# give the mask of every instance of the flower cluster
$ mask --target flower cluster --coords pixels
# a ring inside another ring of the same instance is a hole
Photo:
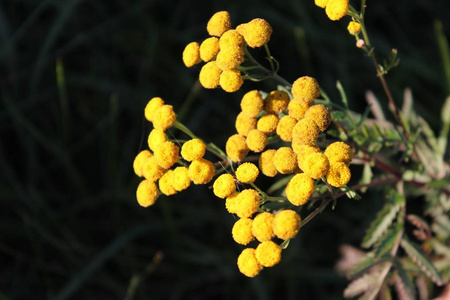
[[[315,4],[320,7],[325,9],[325,11],[329,19],[335,21],[340,19],[346,15],[349,9],[349,0],[315,0]]]

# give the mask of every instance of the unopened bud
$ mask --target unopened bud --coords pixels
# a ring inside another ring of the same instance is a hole
[[[363,48],[365,44],[364,40],[362,39],[360,39],[356,42],[356,46],[359,48]]]

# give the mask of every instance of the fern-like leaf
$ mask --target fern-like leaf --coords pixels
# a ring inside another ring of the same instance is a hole
[[[404,299],[406,300],[411,299],[415,299],[415,291],[413,282],[411,278],[400,262],[396,261],[394,265],[397,271],[396,285],[395,285],[399,299],[403,300]]]
[[[375,256],[377,257],[381,257],[389,252],[393,247],[394,246],[401,231],[401,228],[394,228],[396,229],[388,230],[376,244],[375,247]]]
[[[379,278],[378,278],[380,274],[378,273],[374,273],[372,274],[365,274],[362,276],[351,282],[344,291],[344,297],[347,298],[351,298],[370,290],[374,289],[378,284]]]

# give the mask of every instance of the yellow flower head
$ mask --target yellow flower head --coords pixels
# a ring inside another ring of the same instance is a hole
[[[357,22],[353,21],[351,21],[348,26],[347,28],[350,34],[355,35],[359,34],[361,30],[361,24]]]
[[[240,162],[248,153],[249,149],[246,142],[246,138],[242,135],[237,134],[230,136],[226,143],[226,153],[229,158],[234,162]]]
[[[213,163],[205,159],[202,158],[198,160],[194,160],[190,165],[188,169],[189,171],[189,177],[195,185],[196,184],[206,184],[210,182],[214,176],[215,172],[215,169]]]
[[[263,105],[263,101],[261,93],[257,90],[253,90],[248,92],[242,98],[240,106],[242,110],[247,116],[252,117],[257,117],[260,112],[262,111]]]
[[[315,5],[322,8],[325,8],[329,1],[330,0],[315,0]]]
[[[273,177],[277,175],[278,173],[274,163],[274,156],[277,150],[273,149],[269,149],[261,153],[259,160],[259,167],[262,173],[267,176],[269,177]]]
[[[241,218],[250,218],[253,214],[257,212],[257,210],[259,207],[260,196],[256,190],[250,189],[246,189],[239,193],[237,197],[236,203],[236,214]]]
[[[297,174],[293,177],[291,179],[288,183],[286,187],[286,194],[287,198],[292,204],[297,206],[304,205],[309,199],[311,195],[314,191],[314,181],[309,176],[304,173],[300,173],[302,174]]]
[[[257,129],[252,129],[254,130],[249,131],[246,141],[248,148],[252,151],[258,153],[263,151],[267,144],[267,138],[265,134]]]
[[[181,191],[187,189],[190,185],[191,181],[189,177],[189,173],[188,168],[184,167],[185,166],[182,166],[175,168],[172,174],[171,173],[172,184],[173,188],[177,191]]]
[[[345,163],[341,162],[335,162],[330,165],[328,172],[326,176],[327,181],[331,186],[336,187],[341,187],[347,184],[349,181],[351,177],[351,173],[349,168]]]
[[[243,79],[241,74],[239,70],[235,69],[230,69],[232,70],[226,70],[221,73],[220,78],[220,85],[224,91],[231,93],[235,92],[239,90],[243,83]]]
[[[240,135],[247,136],[249,132],[250,131],[256,128],[257,124],[256,118],[250,117],[246,114],[244,112],[240,112],[236,118],[235,126],[237,131]]]
[[[153,116],[153,124],[154,128],[163,130],[163,131],[172,126],[176,119],[176,115],[173,109],[172,105],[164,105],[162,106],[156,110]]]
[[[191,139],[183,144],[181,150],[181,154],[183,158],[187,161],[192,161],[201,159],[204,155],[206,150],[206,147],[204,143],[199,139]]]
[[[151,122],[153,121],[153,116],[156,110],[165,104],[162,98],[158,97],[154,97],[148,102],[145,108],[144,113],[146,119]]]
[[[320,88],[317,80],[308,76],[304,76],[299,78],[293,83],[292,87],[291,92],[294,98],[300,101],[306,102],[310,104],[317,98],[320,96]]]
[[[160,192],[167,196],[173,195],[177,193],[177,191],[173,188],[171,174],[172,176],[173,170],[169,169],[164,174],[158,181],[159,185]]]
[[[282,174],[290,174],[294,172],[296,170],[297,166],[297,160],[296,155],[290,147],[280,147],[276,152],[273,159],[274,159],[274,164],[278,172]]]
[[[297,234],[300,228],[301,224],[301,219],[299,215],[295,211],[291,210],[283,210],[275,215],[273,223],[273,230],[275,235],[279,238],[284,240],[294,238]]]
[[[248,277],[254,277],[258,275],[263,268],[256,258],[255,255],[255,249],[251,248],[247,248],[242,251],[237,260],[237,264],[239,271],[243,274]]]
[[[255,256],[258,261],[262,266],[267,267],[271,267],[279,263],[281,259],[281,247],[274,242],[272,241],[264,241],[258,245],[255,252]]]
[[[148,158],[143,168],[143,174],[145,178],[146,179],[154,182],[163,176],[165,169],[160,166],[159,165],[156,160],[154,155],[153,157]]]
[[[315,143],[318,137],[320,130],[316,123],[313,121],[309,119],[302,119],[294,126],[292,134],[292,142],[298,144],[311,145]]]
[[[139,205],[143,207],[147,207],[153,205],[155,202],[157,198],[158,194],[158,190],[156,185],[154,182],[147,180],[142,180],[138,186],[136,193],[137,200]]]
[[[240,64],[244,62],[244,52],[243,48],[236,46],[237,47],[229,46],[225,48],[221,48],[216,58],[216,63],[219,68],[224,71],[227,70],[236,69]]]
[[[235,173],[236,177],[240,182],[245,183],[250,183],[254,182],[259,174],[259,170],[258,170],[257,166],[252,163],[247,162],[240,165],[237,169]]]
[[[349,0],[329,0],[329,1],[325,9],[325,11],[330,20],[331,20],[335,21],[340,19],[346,15],[348,11],[349,7]]]
[[[153,151],[161,144],[167,141],[167,136],[163,130],[154,128],[150,133],[148,137],[148,144],[149,148]]]
[[[239,33],[243,35],[246,42],[251,48],[260,47],[269,42],[273,30],[269,23],[265,19],[256,18],[248,23],[240,25],[237,29]]]
[[[307,156],[313,153],[320,153],[321,151],[319,147],[315,146],[299,144],[292,143],[293,149],[296,154],[297,154],[298,164],[299,162],[299,167],[302,168],[301,166],[301,162],[304,161]]]
[[[331,122],[331,116],[329,110],[324,105],[320,104],[316,105],[314,105],[308,108],[308,109],[305,113],[304,118],[307,119],[313,120],[318,126],[320,131],[323,132],[328,126]]]
[[[327,157],[322,153],[313,153],[307,156],[306,156],[305,160],[301,163],[303,172],[313,179],[318,179],[327,174],[330,165]]]
[[[136,156],[133,163],[133,167],[134,171],[137,176],[142,177],[143,175],[143,168],[148,158],[149,158],[153,155],[152,154],[149,150],[143,150]]]
[[[268,113],[272,113],[278,115],[284,111],[288,106],[290,99],[289,95],[285,92],[280,90],[277,90],[270,92],[267,96],[264,103],[264,110]]]
[[[289,103],[288,108],[289,112],[289,116],[296,119],[297,120],[303,119],[306,111],[310,106],[311,105],[307,102],[301,101],[294,98]]]
[[[250,242],[254,240],[254,237],[252,233],[252,226],[253,220],[249,218],[242,218],[235,222],[235,223],[232,229],[232,236],[235,242],[242,245],[246,245],[250,243]]]
[[[216,57],[219,51],[219,39],[216,37],[212,37],[205,39],[201,44],[199,49],[199,53],[200,57],[204,62],[208,62]]]
[[[200,71],[199,76],[199,80],[201,85],[205,88],[209,89],[213,89],[218,87],[220,83],[220,75],[222,71],[217,65],[215,61],[210,61],[204,65]]]
[[[261,117],[257,123],[257,129],[264,133],[268,135],[275,133],[279,119],[277,115],[275,114],[266,114],[262,116]]]
[[[242,35],[236,30],[231,29],[227,31],[220,37],[219,44],[220,49],[224,49],[228,47],[241,47],[241,49],[244,45],[244,39]]]
[[[231,21],[229,13],[226,11],[220,11],[216,13],[215,13],[210,19],[207,24],[207,29],[208,33],[212,36],[217,36],[219,37],[225,32],[231,28]]]
[[[254,218],[252,226],[252,232],[258,241],[262,242],[266,241],[270,241],[273,237],[274,236],[273,229],[273,225],[274,215],[268,212],[264,212],[259,214]]]
[[[229,213],[234,214],[236,213],[237,199],[237,195],[238,197],[239,193],[235,191],[230,195],[227,197],[226,198],[225,204],[226,208]]]
[[[297,124],[297,120],[287,115],[284,115],[279,121],[277,127],[276,132],[280,139],[287,142],[292,141],[292,135],[293,127]]]
[[[154,155],[158,164],[165,169],[169,169],[170,167],[176,163],[179,158],[179,147],[172,142],[168,141],[166,141],[158,146],[155,150]]]
[[[331,144],[325,149],[324,153],[328,158],[331,164],[338,162],[342,162],[346,164],[347,165],[349,165],[352,159],[353,155],[353,153],[351,147],[347,144],[343,142],[335,142]]]
[[[236,189],[235,181],[233,176],[230,174],[221,174],[215,181],[213,185],[213,192],[217,197],[221,198],[225,198],[232,194]]]
[[[200,53],[199,48],[200,50],[199,44],[196,42],[190,42],[185,48],[182,55],[182,59],[186,67],[191,67],[195,65],[196,64],[201,62]]]

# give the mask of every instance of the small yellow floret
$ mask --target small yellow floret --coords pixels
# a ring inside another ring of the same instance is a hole
[[[246,42],[250,48],[261,47],[269,41],[271,37],[272,32],[272,28],[268,22],[264,19],[256,18],[239,28],[237,30],[243,35]]]
[[[351,173],[349,168],[345,163],[341,162],[337,162],[331,164],[327,174],[326,177],[327,181],[331,186],[336,187],[341,187],[347,184],[349,181],[351,177]]]
[[[234,240],[237,243],[242,245],[246,245],[250,243],[250,242],[254,240],[254,237],[252,233],[252,226],[253,220],[249,218],[242,218],[235,222],[235,223],[232,229],[232,236]]]
[[[143,174],[146,179],[154,182],[163,176],[165,169],[160,166],[159,165],[156,160],[154,155],[153,157],[148,158],[146,162],[143,167]]]
[[[279,119],[277,115],[275,114],[267,114],[265,115],[264,115],[258,120],[257,125],[257,129],[264,133],[268,135],[275,133]]]
[[[307,102],[301,101],[294,98],[289,103],[288,108],[289,112],[289,116],[296,119],[297,120],[303,119],[306,111],[310,106],[311,105]]]
[[[213,163],[205,159],[202,158],[198,160],[194,160],[190,165],[188,171],[189,169],[189,177],[195,185],[196,184],[206,184],[210,182],[214,176],[215,172],[215,169]]]
[[[244,39],[242,35],[236,30],[231,29],[227,31],[220,37],[219,44],[220,49],[224,49],[228,47],[243,47],[244,45]]]
[[[279,120],[276,131],[277,135],[279,136],[281,140],[289,142],[290,141],[292,141],[292,135],[293,127],[297,124],[297,120],[296,119],[286,115]]]
[[[242,47],[237,47],[229,46],[225,48],[221,48],[216,58],[216,63],[219,68],[224,71],[227,70],[236,69],[240,64],[244,62],[244,51]]]
[[[159,185],[160,192],[167,196],[173,195],[177,193],[177,191],[173,188],[171,174],[172,176],[173,170],[169,169],[164,174],[158,181]]]
[[[236,187],[234,177],[230,174],[221,174],[215,181],[213,185],[213,192],[217,197],[222,198],[228,197],[230,195],[236,190]]]
[[[263,101],[261,93],[257,90],[253,90],[248,92],[242,98],[240,106],[242,110],[247,116],[252,117],[257,117],[260,112],[262,111],[263,105]]]
[[[324,153],[328,158],[331,164],[338,162],[342,162],[346,164],[347,165],[349,165],[352,159],[353,155],[353,153],[351,147],[347,144],[343,142],[335,142],[331,144],[325,149]]]
[[[201,61],[199,49],[200,49],[199,44],[196,42],[190,42],[185,48],[182,55],[182,59],[186,67],[191,67],[198,63],[202,62]]]
[[[143,175],[143,168],[148,158],[149,158],[153,155],[152,154],[149,150],[143,150],[136,156],[133,163],[133,167],[134,171],[137,176],[142,177]]]
[[[248,154],[249,150],[248,145],[247,147],[246,138],[242,135],[236,134],[231,136],[230,136],[226,143],[226,153],[229,158],[234,162],[239,162]]]
[[[284,240],[294,238],[297,234],[300,228],[301,224],[301,219],[299,215],[295,211],[291,210],[284,210],[275,215],[273,223],[273,230],[275,235],[279,238]]]
[[[204,65],[200,71],[199,76],[199,80],[201,85],[205,88],[209,89],[213,89],[218,87],[220,82],[220,75],[222,71],[217,65],[215,61],[210,61]]]
[[[250,183],[254,182],[259,174],[259,170],[258,170],[257,166],[252,163],[247,162],[240,165],[237,169],[235,173],[236,177],[240,182],[245,183]]]
[[[153,116],[156,110],[162,106],[164,105],[164,100],[159,97],[154,97],[148,102],[145,108],[144,113],[146,119],[151,122],[153,121]]]
[[[267,136],[262,132],[257,129],[252,129],[254,130],[249,131],[246,141],[248,148],[252,151],[258,153],[263,151],[267,144]]]
[[[296,174],[288,183],[286,187],[286,195],[288,200],[293,204],[297,206],[304,205],[309,199],[311,195],[314,191],[314,181],[309,176],[304,173]]]
[[[294,151],[297,155],[297,158],[299,163],[299,167],[301,168],[300,164],[306,157],[307,156],[313,153],[317,153],[321,152],[320,148],[316,146],[306,145],[302,144],[298,144],[292,143],[292,146]]]
[[[258,261],[262,266],[267,267],[271,267],[279,263],[281,259],[281,247],[274,242],[272,241],[264,241],[258,245],[255,252],[255,256]]]
[[[158,190],[156,185],[154,182],[147,180],[142,180],[138,186],[136,193],[137,200],[139,205],[143,207],[147,207],[153,205],[155,202],[157,198],[158,194]]]
[[[219,39],[215,37],[211,37],[206,39],[201,43],[199,50],[200,57],[204,62],[208,62],[216,57],[219,51]]]
[[[273,159],[274,159],[274,164],[278,172],[282,174],[290,174],[294,172],[296,170],[297,166],[297,160],[296,155],[290,147],[280,147],[276,152]]]
[[[207,29],[208,33],[212,36],[217,36],[219,37],[225,32],[231,28],[231,21],[229,13],[226,11],[220,11],[216,13],[215,13],[210,19],[207,24]]]
[[[259,167],[262,173],[267,176],[269,177],[273,177],[277,175],[278,173],[274,163],[274,156],[277,150],[273,149],[269,149],[261,153],[259,160]]]
[[[238,133],[243,136],[247,136],[250,130],[256,129],[257,123],[256,118],[252,117],[249,117],[246,113],[242,112],[241,111],[236,118],[235,127]]]
[[[163,130],[154,128],[150,133],[148,137],[148,145],[151,150],[154,151],[158,146],[166,141],[167,141],[167,136]]]
[[[177,191],[181,191],[187,189],[190,185],[191,181],[189,177],[189,172],[187,167],[181,166],[176,168],[175,168],[171,176],[173,188]]]
[[[292,142],[298,144],[311,145],[315,143],[319,135],[320,130],[316,123],[313,121],[309,119],[302,119],[294,126],[292,134]]]
[[[192,161],[201,159],[204,155],[206,150],[206,147],[204,143],[199,139],[191,139],[183,144],[181,150],[181,154],[183,158],[184,159],[188,161]]]
[[[252,232],[258,241],[262,242],[266,241],[270,241],[273,237],[274,236],[273,229],[273,225],[274,215],[268,212],[264,212],[259,214],[254,218],[252,228]]]
[[[239,193],[235,191],[236,192],[234,192],[226,198],[225,204],[226,208],[229,213],[234,214],[236,213],[237,199],[237,195],[238,197]]]
[[[322,8],[325,8],[329,1],[330,0],[315,0],[315,5]]]
[[[173,110],[173,106],[171,105],[164,105],[162,106],[156,110],[153,116],[153,124],[154,128],[163,130],[164,132],[167,128],[171,127],[176,120],[176,115],[174,111]]]
[[[304,76],[299,78],[293,83],[292,87],[291,92],[294,98],[300,101],[306,102],[310,104],[317,98],[320,96],[320,88],[317,80],[308,76]]]
[[[308,155],[302,163],[302,168],[301,168],[303,172],[313,179],[318,179],[327,174],[329,167],[329,161],[327,157],[322,153],[314,153],[309,155]]]
[[[247,248],[242,251],[237,260],[237,264],[239,271],[243,274],[248,277],[254,277],[258,275],[263,268],[256,258],[255,255],[255,249],[251,248]]]
[[[158,146],[155,150],[154,155],[159,165],[165,169],[169,169],[172,165],[176,163],[179,158],[179,147],[172,142],[168,141],[166,141]]]
[[[357,22],[353,21],[351,21],[348,26],[347,29],[348,30],[350,34],[354,35],[359,34],[359,33],[361,30],[361,24]]]
[[[226,70],[221,73],[220,78],[220,85],[223,90],[229,93],[231,93],[235,92],[239,90],[243,83],[243,79],[241,74],[239,70],[235,69],[231,69],[233,70]]]
[[[335,21],[340,19],[346,15],[348,11],[349,7],[349,0],[330,0],[327,5],[325,9],[325,11],[330,20],[331,20]]]
[[[328,108],[321,104],[317,104],[319,105],[314,105],[308,108],[304,115],[304,118],[307,119],[313,120],[318,126],[320,131],[323,132],[328,126],[331,122],[331,116],[329,111]]]
[[[256,213],[259,207],[260,196],[256,190],[250,189],[246,189],[239,193],[237,197],[236,204],[236,214],[241,218],[249,218],[255,213]]]
[[[290,99],[289,95],[284,91],[279,90],[275,90],[275,91],[270,92],[267,96],[264,103],[264,110],[268,113],[272,113],[278,115],[284,111],[288,106]]]

